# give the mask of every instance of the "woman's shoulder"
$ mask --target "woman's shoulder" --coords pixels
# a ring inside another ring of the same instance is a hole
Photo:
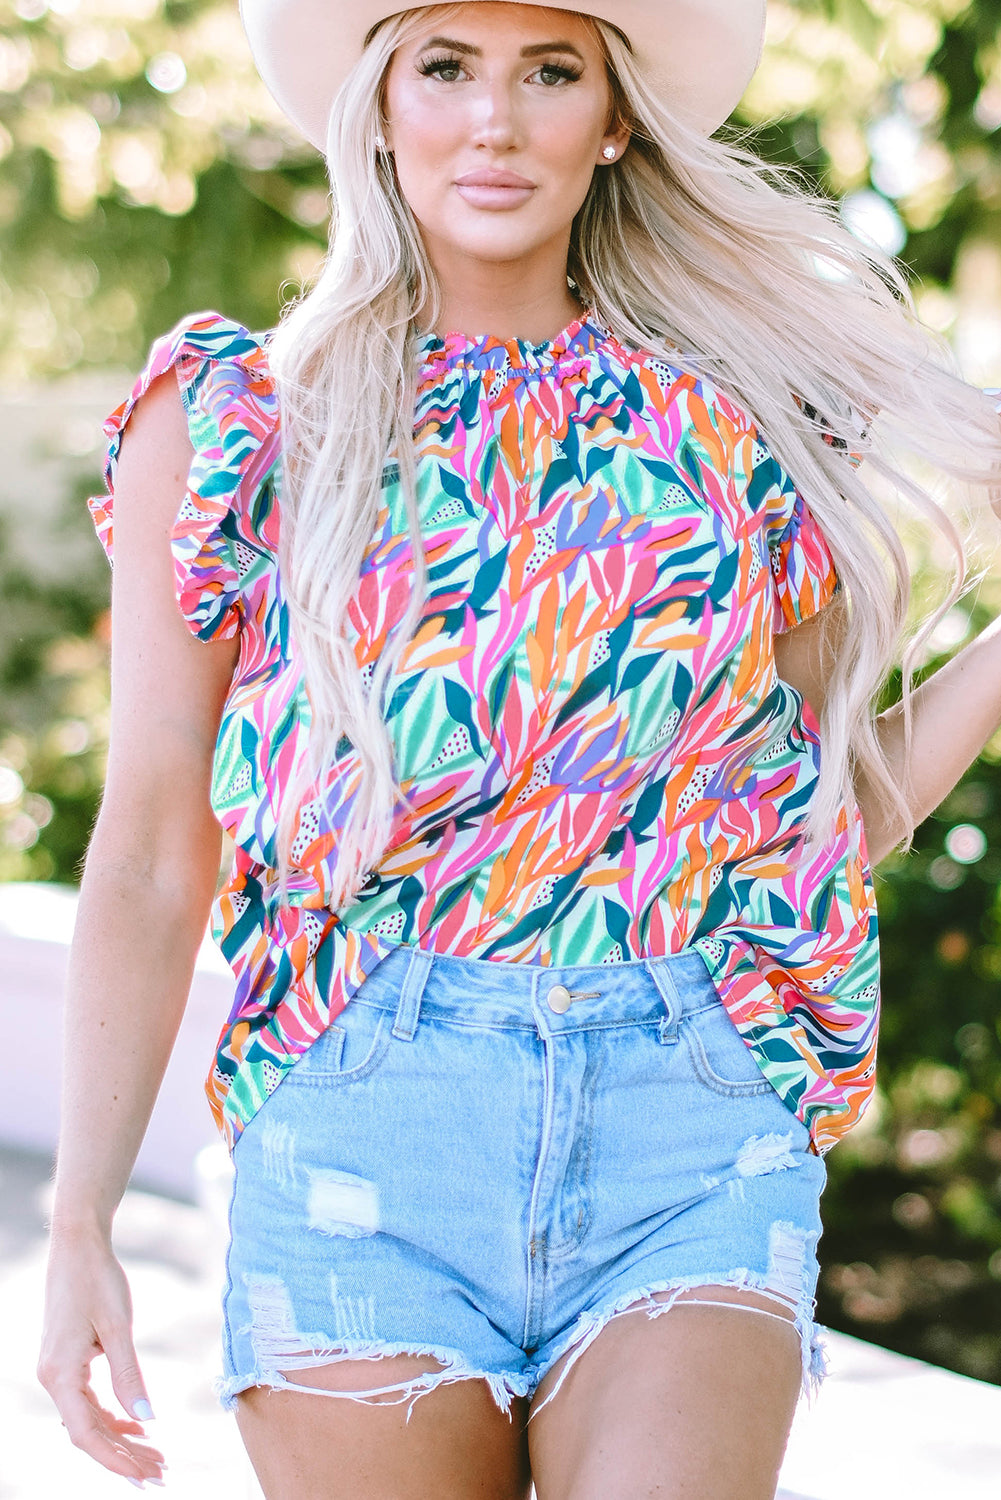
[[[215,410],[225,406],[257,408],[259,416],[277,411],[276,394],[268,362],[268,333],[255,333],[238,321],[215,311],[202,311],[187,316],[153,343],[132,394],[133,403],[157,377],[174,368],[185,405],[190,413],[196,404],[207,404]]]
[[[768,439],[757,416],[739,396],[727,389],[719,377],[700,368],[698,357],[675,350],[665,353],[648,348],[617,344],[663,412],[681,415],[689,429],[708,431],[728,444],[748,445],[755,466],[775,463]],[[853,467],[858,467],[865,455],[872,420],[864,421],[846,399],[833,390],[825,393],[819,406],[791,392],[787,400],[816,430],[825,445],[843,454]]]
[[[106,477],[112,480],[122,436],[136,409],[152,385],[171,370],[175,375],[196,452],[222,445],[231,453],[235,447],[256,446],[278,431],[278,399],[268,363],[268,334],[253,333],[243,324],[216,311],[200,311],[181,319],[172,329],[155,340],[129,394],[108,417],[103,427],[108,441]]]
[[[252,334],[244,325],[217,312],[200,312],[185,318],[153,344],[146,362],[127,397],[106,420],[105,493],[88,500],[95,527],[109,557],[113,556],[115,493],[123,438],[147,392],[163,376],[174,371],[187,425],[187,477],[171,530],[179,604],[194,633],[207,640],[236,630],[239,603],[274,566],[278,520],[272,477],[281,458],[277,395],[267,364],[267,335]],[[163,419],[175,425],[164,396]],[[154,449],[163,434],[153,430]]]
[[[613,351],[626,374],[631,374],[640,384],[648,402],[663,413],[670,411],[697,426],[708,423],[715,427],[721,424],[734,431],[754,432],[755,424],[750,412],[733,396],[727,393],[715,377],[703,368],[697,354],[686,352],[669,342],[634,343],[617,337],[608,330],[605,346]]]
[[[258,368],[267,364],[267,345],[271,332],[255,333],[241,322],[215,310],[203,310],[185,316],[170,330],[153,342],[148,362],[185,358],[211,361],[215,363],[232,362]]]

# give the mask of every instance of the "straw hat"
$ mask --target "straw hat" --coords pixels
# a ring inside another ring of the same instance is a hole
[[[639,61],[669,106],[708,134],[724,122],[736,105],[757,67],[763,39],[766,0],[603,0],[545,0],[549,8],[579,12],[614,23],[628,38]],[[240,0],[242,19],[258,69],[278,104],[308,140],[323,150],[331,106],[339,88],[361,54],[370,29],[389,16],[418,7],[395,0]]]

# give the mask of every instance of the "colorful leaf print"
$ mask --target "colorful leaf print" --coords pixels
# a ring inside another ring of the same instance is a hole
[[[233,870],[215,905],[214,932],[236,975],[236,994],[206,1087],[222,1133],[231,1144],[270,1092],[397,943],[500,962],[608,965],[691,948],[701,954],[731,1016],[763,1072],[823,1152],[858,1119],[872,1093],[878,1001],[877,920],[858,809],[846,806],[828,845],[803,847],[803,820],[819,774],[817,724],[775,670],[773,636],[823,607],[838,586],[830,552],[803,499],[746,414],[705,381],[619,342],[590,314],[544,345],[491,338],[422,338],[415,424],[419,509],[430,582],[422,619],[399,663],[385,713],[409,813],[401,805],[388,848],[349,907],[328,909],[340,833],[360,776],[350,743],[304,794],[297,815],[289,902],[280,904],[275,873],[277,811],[305,754],[310,712],[277,564],[281,512],[279,407],[267,367],[267,341],[210,312],[190,318],[157,344],[131,396],[109,420],[108,494],[90,501],[98,533],[111,555],[115,465],[122,432],[135,405],[156,375],[175,368],[196,452],[172,537],[178,603],[193,633],[205,640],[241,633],[241,653],[223,715],[214,767],[213,808],[236,843]],[[360,668],[374,665],[407,598],[413,559],[394,455],[386,455],[382,502],[345,627]]]

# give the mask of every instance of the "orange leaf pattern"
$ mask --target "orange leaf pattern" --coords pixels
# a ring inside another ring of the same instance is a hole
[[[120,438],[135,404],[159,373],[175,368],[196,453],[171,536],[179,607],[192,632],[204,640],[240,635],[240,656],[225,706],[214,762],[212,806],[236,844],[233,868],[214,908],[214,932],[238,980],[206,1089],[221,1130],[231,1145],[256,1109],[396,944],[508,963],[611,965],[692,947],[702,955],[729,1013],[763,1072],[823,1152],[857,1120],[872,1092],[878,1004],[876,913],[858,809],[847,805],[829,842],[804,846],[802,825],[819,772],[818,726],[803,702],[775,673],[773,637],[822,607],[838,587],[830,552],[806,504],[745,411],[696,375],[621,343],[589,313],[544,345],[492,338],[422,338],[415,429],[421,533],[431,580],[422,619],[391,681],[385,712],[400,782],[413,807],[399,807],[391,843],[349,906],[329,910],[340,830],[359,784],[358,762],[348,740],[297,808],[289,900],[280,902],[276,884],[276,814],[306,751],[310,708],[291,632],[279,568],[280,438],[277,396],[267,368],[267,341],[212,312],[188,319],[156,345],[129,399],[108,419],[107,493],[89,502],[100,538],[112,554],[114,481]],[[380,510],[344,627],[360,668],[368,676],[405,609],[414,563],[394,454],[387,455]]]

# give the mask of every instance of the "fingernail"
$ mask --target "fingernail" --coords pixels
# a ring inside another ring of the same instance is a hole
[[[151,1406],[148,1400],[144,1398],[139,1398],[133,1404],[133,1414],[137,1420],[144,1421],[154,1420],[154,1415]]]
[[[126,1477],[129,1483],[136,1487],[143,1489],[145,1488],[143,1481],[130,1476],[123,1476]]]

